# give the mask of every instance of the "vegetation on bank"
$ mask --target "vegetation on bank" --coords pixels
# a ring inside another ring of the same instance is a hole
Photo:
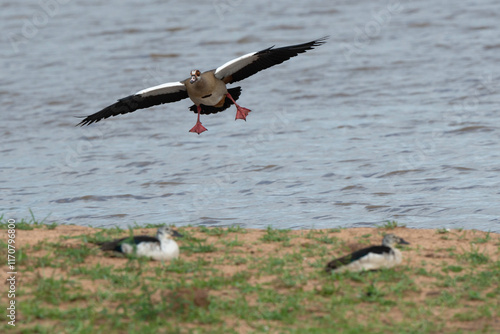
[[[178,240],[182,254],[178,260],[163,263],[137,258],[112,257],[100,251],[94,243],[134,234],[155,234],[154,226],[138,227],[128,230],[117,228],[99,229],[85,228],[79,233],[67,233],[65,225],[38,223],[33,219],[16,222],[16,264],[18,275],[16,301],[18,308],[16,327],[9,326],[5,319],[0,328],[7,333],[268,333],[500,333],[500,235],[472,230],[413,230],[402,227],[395,222],[388,222],[375,228],[314,230],[245,229],[238,226],[225,227],[180,227],[176,229],[185,236]],[[324,273],[324,264],[336,257],[366,245],[380,242],[383,234],[390,232],[403,237],[412,244],[401,249],[404,255],[403,264],[396,268],[374,272],[333,274]],[[31,242],[29,236],[41,232],[58,233],[57,237]],[[7,249],[7,232],[1,232],[0,248]],[[7,221],[4,216],[0,221],[0,228],[7,229]],[[2,306],[9,302],[5,293],[1,295]],[[428,240],[428,245],[422,246],[423,240]]]

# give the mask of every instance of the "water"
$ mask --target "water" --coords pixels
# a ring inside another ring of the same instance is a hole
[[[175,2],[155,1],[147,4],[137,1],[26,1],[22,3],[8,0],[0,4],[1,50],[2,61],[0,86],[1,114],[0,213],[6,218],[27,218],[31,209],[37,218],[80,225],[103,226],[156,223],[228,226],[234,224],[256,228],[327,228],[341,226],[372,226],[391,219],[415,228],[471,228],[500,232],[500,114],[497,109],[500,101],[500,4],[494,0],[462,4],[454,2],[410,1],[250,1],[228,0]],[[325,45],[238,83],[244,89],[239,104],[253,110],[246,121],[234,121],[235,109],[201,118],[208,131],[199,136],[189,132],[197,117],[187,109],[192,103],[187,100],[109,119],[88,127],[75,127],[77,117],[91,114],[121,98],[147,87],[186,78],[192,69],[208,70],[238,56],[274,45],[281,46],[305,42],[326,35],[332,36]]]

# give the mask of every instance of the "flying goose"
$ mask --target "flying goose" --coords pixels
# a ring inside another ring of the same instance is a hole
[[[176,259],[179,255],[179,248],[173,237],[182,237],[182,235],[170,227],[164,226],[158,228],[156,237],[146,236],[136,236],[123,238],[101,244],[101,250],[106,251],[114,251],[126,254],[134,254],[134,250],[136,255],[150,258],[158,261]]]
[[[199,134],[207,130],[200,122],[200,114],[210,114],[220,112],[234,104],[237,108],[236,119],[246,120],[246,117],[251,110],[240,106],[236,102],[241,93],[241,87],[226,88],[226,85],[242,80],[260,71],[281,63],[289,59],[325,43],[328,36],[306,43],[278,48],[270,47],[257,52],[249,53],[227,62],[218,68],[205,72],[195,69],[190,72],[190,77],[182,81],[170,82],[141,90],[134,94],[120,99],[115,103],[83,119],[78,125],[88,125],[110,117],[128,113],[156,105],[178,101],[189,97],[195,103],[189,109],[197,114],[197,123],[190,131]]]
[[[400,264],[402,261],[402,254],[398,249],[394,247],[397,244],[410,244],[403,239],[393,234],[388,234],[384,236],[381,246],[373,246],[362,249],[340,258],[335,259],[328,263],[325,269],[328,272],[332,271],[337,272],[371,270],[377,270],[383,268],[390,268]]]

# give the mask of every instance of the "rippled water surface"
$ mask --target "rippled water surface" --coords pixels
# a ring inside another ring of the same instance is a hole
[[[82,225],[102,226],[156,223],[255,227],[296,228],[322,228],[342,226],[371,226],[391,219],[415,228],[473,228],[500,232],[500,4],[496,1],[457,2],[451,1],[244,1],[240,0],[182,1],[13,1],[0,3],[1,53],[0,85],[1,113],[0,213],[7,217],[28,218],[30,208],[37,218]],[[186,100],[108,119],[88,127],[74,127],[79,119],[146,87],[187,78],[191,69],[210,70],[237,56],[274,45],[280,46],[304,42],[330,34],[329,43],[238,83],[244,89],[238,103],[253,110],[246,121],[234,121],[235,109],[201,118],[208,131],[199,136],[189,132],[197,117],[187,109],[192,103]]]

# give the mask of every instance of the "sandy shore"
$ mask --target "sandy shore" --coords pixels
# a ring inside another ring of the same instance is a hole
[[[349,284],[350,288],[364,291],[375,283],[359,283],[366,277],[377,282],[377,273],[371,273],[367,276],[336,278],[323,272],[323,267],[329,260],[368,245],[380,243],[384,233],[394,233],[411,243],[402,249],[404,257],[403,264],[394,270],[411,280],[411,287],[399,296],[394,305],[380,315],[380,321],[387,326],[405,322],[406,312],[398,310],[400,301],[428,309],[428,318],[438,323],[437,329],[423,332],[453,332],[458,330],[471,331],[500,332],[500,295],[496,301],[494,297],[499,291],[499,286],[481,287],[478,298],[467,298],[464,292],[454,305],[436,303],[435,308],[432,301],[442,297],[443,290],[454,293],[464,288],[459,279],[449,286],[443,286],[444,275],[449,280],[462,277],[467,273],[490,271],[494,268],[493,275],[500,273],[500,235],[474,230],[426,230],[397,227],[393,229],[381,228],[358,228],[323,230],[293,230],[282,233],[278,230],[243,229],[235,231],[219,229],[189,227],[177,229],[189,236],[185,239],[177,239],[181,249],[181,264],[191,264],[202,263],[198,271],[207,271],[202,275],[230,278],[245,273],[245,283],[253,287],[270,286],[286,294],[299,288],[301,294],[323,291],[326,285],[339,288],[339,284]],[[18,267],[18,288],[25,292],[18,299],[18,303],[28,302],[38,288],[36,282],[41,277],[77,279],[79,290],[95,294],[117,286],[103,279],[89,279],[88,275],[76,276],[74,268],[129,268],[131,260],[104,254],[94,245],[85,241],[92,241],[94,237],[109,234],[109,239],[129,235],[129,231],[113,232],[87,227],[62,225],[52,229],[16,230],[16,248],[22,250],[26,257]],[[201,294],[212,303],[233,298],[240,293],[236,285],[229,283],[228,287],[203,288]],[[88,251],[82,259],[73,263],[69,260],[62,265],[40,265],[44,258],[57,262],[55,251],[63,249],[77,250],[84,246]],[[230,315],[225,319],[221,314],[222,320],[214,328],[220,329],[233,326],[238,333],[254,332],[257,328],[246,320]],[[287,284],[282,273],[270,269],[264,272],[267,261],[279,263],[279,259],[292,259],[293,265],[281,264],[283,271],[304,276],[300,281]],[[58,322],[23,314],[21,307],[17,318],[19,324],[28,319],[44,326],[50,326]],[[173,273],[168,274],[193,282],[200,278],[196,268],[183,274]],[[477,309],[483,304],[496,310],[464,320],[466,314]],[[279,332],[282,324],[262,319],[254,322],[275,329],[270,332]],[[142,260],[150,270],[168,268],[169,264]],[[88,301],[81,300],[76,302],[63,302],[58,307],[67,308],[82,304],[88,305]],[[154,235],[156,229],[134,229],[134,234]],[[248,304],[258,303],[259,298],[247,293]],[[302,321],[307,321],[307,313],[314,313],[315,307],[311,306],[308,311],[300,315]],[[204,324],[190,324],[191,328],[212,328]],[[8,303],[5,293],[1,295],[1,305]],[[152,296],[153,300],[164,298],[163,294]],[[369,316],[362,316],[357,321],[368,321]],[[0,240],[7,241],[6,233],[2,233]],[[116,303],[110,299],[108,307],[114,307]],[[300,324],[291,324],[297,328],[307,328]],[[320,299],[319,303],[328,302],[329,294],[326,299]],[[385,283],[381,283],[380,290],[386,289]],[[107,305],[108,301],[99,301],[103,305]],[[498,277],[491,282],[500,282]],[[317,310],[320,315],[325,311]],[[353,310],[360,306],[353,305]],[[3,276],[8,277],[5,270]]]

